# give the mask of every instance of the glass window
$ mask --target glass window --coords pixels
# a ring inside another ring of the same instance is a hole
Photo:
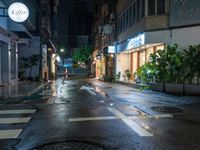
[[[146,60],[146,54],[145,50],[141,51],[139,53],[139,60],[140,58],[139,62],[139,66],[141,66],[145,64]]]
[[[129,18],[128,14],[128,10],[126,10],[126,30],[128,27]]]
[[[148,0],[148,15],[150,16],[151,15],[155,15],[155,0]]]
[[[143,18],[145,14],[145,0],[141,0],[141,18]]]
[[[158,16],[160,14],[165,14],[165,0],[157,0],[157,12]]]
[[[125,31],[126,19],[125,12],[123,15],[123,23],[122,21],[123,26],[123,30],[121,31]]]
[[[11,54],[11,77],[12,81],[14,79],[16,79],[16,48],[15,43],[11,43],[11,50],[10,48]]]
[[[136,20],[139,21],[140,17],[140,0],[137,0],[137,14],[136,12],[137,16]]]
[[[131,27],[132,23],[132,7],[133,6],[129,7],[129,27]]]
[[[135,6],[135,2],[132,7],[132,24],[136,23],[135,22],[135,13],[136,11]]]
[[[133,55],[133,72],[135,73],[137,71],[138,67],[138,52],[134,52]]]
[[[120,34],[123,30],[123,17],[121,15],[120,20]]]
[[[120,17],[118,17],[117,24],[117,33],[120,34],[120,27],[121,29],[120,24]]]

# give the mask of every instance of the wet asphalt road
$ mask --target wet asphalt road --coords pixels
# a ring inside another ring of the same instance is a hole
[[[195,114],[187,116],[182,113],[177,114],[172,117],[159,117],[151,116],[139,109],[134,107],[133,106],[131,101],[123,101],[110,97],[100,89],[91,84],[88,79],[78,79],[68,80],[63,83],[61,79],[59,79],[51,84],[37,94],[45,96],[35,102],[23,103],[15,105],[13,104],[0,106],[3,109],[36,109],[37,111],[32,114],[24,114],[23,117],[31,116],[31,120],[25,124],[11,124],[0,125],[0,130],[7,128],[13,129],[23,128],[23,130],[20,134],[17,139],[0,140],[0,150],[30,150],[41,145],[54,142],[71,141],[91,142],[92,143],[104,146],[109,150],[200,150],[200,109],[199,105],[192,106],[190,107],[196,109]],[[84,150],[88,147],[81,147],[79,148],[75,147],[75,150]],[[17,115],[13,114],[12,117]]]

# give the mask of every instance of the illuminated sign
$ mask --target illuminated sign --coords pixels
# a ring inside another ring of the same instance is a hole
[[[108,46],[108,53],[115,53],[115,46]]]
[[[138,47],[145,44],[145,36],[146,35],[143,34],[139,35],[136,37],[129,40],[127,49],[137,48]]]
[[[28,7],[24,4],[19,2],[14,2],[16,3],[11,4],[8,9],[8,14],[11,20],[13,20],[15,22],[20,23],[26,21],[29,16],[29,11]]]

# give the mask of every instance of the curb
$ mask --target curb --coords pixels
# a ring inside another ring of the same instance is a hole
[[[48,84],[50,83],[48,82],[45,83],[37,87],[31,91],[26,94],[26,96],[30,96],[37,92],[41,89]]]

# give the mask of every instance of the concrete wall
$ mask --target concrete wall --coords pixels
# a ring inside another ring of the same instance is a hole
[[[172,32],[172,44],[177,43],[180,49],[188,48],[189,45],[193,45],[200,44],[200,26],[198,26],[194,27],[181,28],[173,29]]]
[[[170,8],[170,26],[181,26],[190,25],[199,24],[200,22],[200,1],[198,0],[170,0],[171,3]]]

